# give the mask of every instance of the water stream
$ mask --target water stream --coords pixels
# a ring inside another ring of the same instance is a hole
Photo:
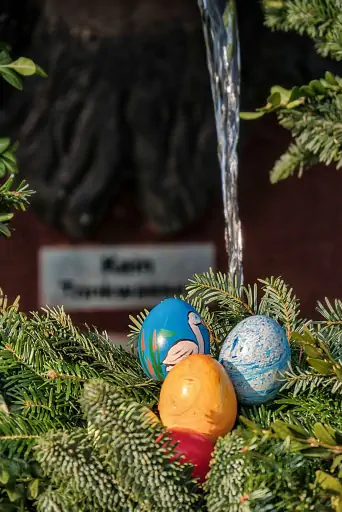
[[[238,178],[238,167],[237,148],[239,129],[240,62],[239,43],[235,4],[235,0],[198,0],[203,23],[203,29],[207,52],[207,60],[211,83],[214,104],[218,142],[218,153],[221,169],[222,187],[225,221],[225,237],[228,256],[228,271],[231,278],[243,283],[242,252],[242,240],[241,225],[239,217],[237,184]]]

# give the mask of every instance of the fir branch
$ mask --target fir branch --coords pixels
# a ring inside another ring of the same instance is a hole
[[[244,441],[241,437],[234,434],[229,434],[223,438],[220,438],[217,442],[212,460],[210,466],[210,471],[205,484],[205,489],[207,493],[206,499],[208,512],[224,512],[228,510],[231,512],[250,512],[249,504],[244,501],[244,482],[248,475],[250,470],[247,459],[240,455],[244,445]]]
[[[308,369],[304,370],[299,367],[294,368],[290,365],[288,370],[281,375],[287,380],[280,390],[283,391],[291,389],[294,397],[307,391],[311,392],[319,388],[325,389],[326,388],[330,390],[334,395],[335,393],[342,394],[342,383],[336,376],[322,375],[312,370],[314,369]]]
[[[13,188],[14,176],[12,174],[3,184],[0,188],[0,235],[7,237],[9,237],[11,233],[8,226],[14,215],[12,209],[25,211],[29,202],[29,198],[33,195],[33,191],[29,189],[27,183],[23,180],[17,187]]]
[[[290,452],[286,442],[281,443],[276,440],[263,438],[258,442],[255,437],[248,440],[242,455],[250,460],[251,470],[246,480],[244,498],[249,505],[251,510],[267,510],[287,512],[310,510],[325,511],[329,498],[314,485],[314,472],[312,463],[301,454]]]
[[[240,416],[240,422],[250,429],[250,433],[245,432],[246,437],[254,438],[256,435],[262,439],[284,441],[288,442],[288,449],[296,452],[300,451],[303,455],[329,459],[333,456],[342,454],[342,433],[333,429],[328,425],[324,425],[321,423],[315,423],[312,427],[313,433],[310,437],[304,428],[297,423],[292,424],[287,421],[282,421],[278,419],[271,424],[268,430],[244,417]]]
[[[290,145],[286,152],[276,161],[270,173],[270,182],[273,184],[293,176],[297,172],[300,179],[304,171],[310,168],[318,162],[318,159],[308,151],[299,146],[297,141]]]
[[[240,411],[240,415],[246,418],[254,423],[262,426],[262,428],[269,428],[272,422],[274,422],[278,417],[278,413],[277,409],[273,407],[269,404],[263,404],[259,406],[241,407]]]
[[[53,418],[57,422],[68,422],[72,413],[75,421],[80,412],[75,409],[75,402],[69,398],[76,398],[80,395],[81,383],[78,379],[74,381],[52,378],[51,367],[55,367],[53,371],[55,377],[60,376],[68,371],[77,375],[80,371],[77,366],[71,367],[63,362],[49,357],[40,349],[39,343],[32,342],[24,328],[11,329],[12,339],[8,334],[8,330],[2,333],[5,339],[9,339],[14,343],[8,342],[0,351],[0,374],[6,375],[1,385],[6,398],[10,400],[14,410],[23,412],[33,419],[34,417],[46,421]],[[87,378],[94,377],[95,373],[85,366],[81,371]]]
[[[40,437],[41,436],[33,435],[11,435],[7,436],[0,436],[0,441],[5,441],[20,440],[24,440],[39,439]]]
[[[71,502],[78,506],[77,510],[103,510],[116,512],[133,511],[135,505],[124,490],[119,487],[115,478],[102,463],[97,449],[93,446],[91,441],[83,429],[69,433],[63,432],[52,433],[41,439],[37,448],[37,459],[44,471],[50,478],[57,491],[59,487],[72,498]],[[56,492],[52,495],[56,500]]]
[[[328,165],[334,162],[339,169],[342,164],[342,152],[341,150],[342,144],[341,102],[340,91],[339,92],[320,96],[318,92],[311,100],[307,99],[305,104],[295,109],[280,109],[277,114],[280,125],[289,130],[299,146],[306,152],[316,158],[318,162]]]
[[[325,300],[325,304],[318,302],[316,310],[325,319],[318,322],[319,327],[329,341],[330,349],[333,355],[337,360],[342,361],[342,339],[341,335],[342,319],[342,301],[336,299],[333,304],[326,298]]]
[[[263,286],[264,294],[260,302],[259,309],[259,313],[269,316],[282,323],[286,330],[287,339],[290,341],[291,333],[297,326],[300,312],[299,309],[299,302],[292,290],[281,278],[272,277],[267,279],[259,279],[259,281]]]
[[[31,419],[47,424],[51,423],[51,418],[54,426],[61,428],[69,428],[82,420],[82,416],[77,403],[72,400],[66,401],[65,391],[58,393],[56,389],[52,388],[48,389],[44,388],[38,391],[32,387],[28,387],[27,389],[22,391],[22,397],[15,393],[11,404],[11,412],[20,414],[25,417]],[[11,397],[12,393],[7,393]]]
[[[264,425],[268,427],[272,421],[278,418],[291,423],[297,423],[309,432],[319,417],[319,421],[330,426],[336,430],[342,431],[342,415],[335,412],[342,411],[342,397],[336,394],[332,395],[328,389],[317,388],[314,393],[305,393],[295,396],[288,394],[282,397],[277,398],[271,409],[273,414],[269,419],[269,423]],[[262,423],[256,416],[252,419],[257,423]],[[246,415],[246,410],[241,414]]]
[[[294,142],[276,164],[271,172],[272,183],[291,175],[298,169],[300,174],[315,163],[322,163],[326,165],[333,163],[339,168],[342,164],[342,131],[341,116],[342,102],[341,98],[342,88],[342,79],[327,72],[323,79],[310,81],[309,85],[292,87],[291,91],[278,86],[271,87],[271,93],[264,108],[258,108],[256,113],[241,113],[241,117],[247,119],[260,117],[266,114],[276,112],[279,124],[291,132]]]
[[[311,463],[315,458],[319,459],[321,468],[328,468],[329,461],[334,457],[331,472],[339,465],[342,451],[342,438],[341,433],[326,425],[315,423],[312,427],[313,435],[309,436],[307,431],[301,426],[299,421],[293,423],[276,420],[266,429],[240,416],[240,421],[247,427],[238,431],[246,443],[242,451],[249,459],[255,470],[247,479],[246,486],[246,495],[250,501],[252,508],[272,503],[272,510],[305,510],[312,507],[312,510],[329,510],[329,502],[334,495],[338,479],[333,479],[324,487],[319,481],[319,472],[315,471],[318,465]],[[307,486],[303,484],[305,478],[311,491],[306,494]],[[270,473],[274,470],[275,480],[270,479]],[[288,492],[289,488],[293,491],[297,486],[297,492]],[[255,466],[259,466],[260,474]],[[267,481],[264,477],[268,473]],[[255,491],[259,494],[256,498]]]
[[[45,433],[54,426],[54,422],[50,421],[41,422],[33,419],[29,419],[19,414],[7,414],[0,411],[0,452],[1,454],[11,458],[20,457],[27,459],[32,456],[32,451],[37,441],[41,435]]]
[[[224,512],[228,510],[234,512],[249,512],[253,510],[287,511],[312,509],[323,510],[320,506],[326,503],[327,498],[310,484],[314,479],[314,472],[311,462],[300,454],[289,452],[288,442],[282,442],[275,438],[268,437],[261,432],[259,437],[252,429],[248,428],[244,430],[239,430],[220,439],[216,445],[209,475],[206,483],[208,512]]]
[[[336,379],[336,384],[340,383],[342,386],[342,361],[335,358],[330,349],[329,344],[325,338],[323,333],[319,331],[314,335],[307,327],[304,327],[304,332],[301,334],[297,332],[291,334],[291,338],[301,347],[302,347],[306,355],[306,360],[309,366],[313,368],[316,372],[316,374],[322,375],[326,377]],[[341,389],[339,385],[337,389]]]
[[[333,305],[326,297],[325,301],[325,305],[320,302],[318,302],[316,310],[321,314],[325,320],[325,324],[328,326],[335,325],[342,326],[342,301],[336,299]]]
[[[16,187],[13,186],[15,176],[17,173],[16,144],[11,144],[10,138],[0,138],[0,179],[5,179],[4,183],[0,186],[0,236],[9,237],[11,233],[9,228],[9,224],[13,217],[13,209],[26,210],[29,198],[33,193],[24,180]],[[23,88],[21,76],[30,76],[35,74],[46,77],[46,73],[31,60],[23,57],[13,60],[10,52],[11,48],[6,45],[2,44],[0,50],[0,77],[19,90]]]
[[[186,511],[200,510],[200,502],[196,482],[191,479],[191,465],[175,461],[171,463],[169,460],[172,447],[161,424],[153,425],[146,414],[146,408],[127,398],[108,384],[98,382],[85,385],[82,403],[88,422],[89,430],[95,437],[97,447],[103,455],[102,459],[117,479],[118,484],[122,487],[132,500],[145,505],[147,510],[171,512],[178,510]],[[144,481],[140,480],[142,474],[148,476]]]
[[[160,386],[146,378],[136,356],[113,344],[105,334],[101,335],[96,331],[81,332],[73,325],[69,316],[61,309],[46,309],[43,314],[33,313],[31,317],[25,319],[17,310],[9,309],[0,320],[3,328],[0,333],[0,374],[6,375],[2,387],[5,394],[15,406],[15,410],[19,410],[33,417],[45,418],[50,414],[56,421],[66,425],[71,414],[75,420],[81,416],[77,400],[83,388],[83,384],[91,379],[101,378],[111,382],[139,401],[154,405],[158,399]]]
[[[69,495],[65,489],[59,490],[50,487],[38,496],[37,503],[37,508],[38,512],[80,512],[80,510],[75,501],[73,497]],[[85,508],[81,511],[85,512]]]
[[[342,21],[342,4],[340,0],[263,0],[263,5],[265,13],[266,24],[269,28],[284,31],[295,31],[302,35],[306,35],[313,39],[318,53],[324,57],[330,57],[340,61],[342,58],[342,43],[341,39]]]
[[[147,309],[145,309],[141,312],[135,317],[133,315],[129,315],[129,319],[132,323],[128,325],[129,331],[128,337],[131,345],[132,346],[137,342],[142,326],[143,323],[147,316],[148,316],[149,312]]]
[[[220,272],[216,273],[211,268],[208,273],[201,274],[195,274],[193,278],[189,280],[189,284],[186,286],[186,290],[189,297],[195,295],[200,297],[206,305],[216,301],[221,308],[227,309],[231,310],[234,314],[238,315],[238,314],[246,316],[255,314],[252,308],[254,304],[246,303],[245,291],[244,287],[232,283],[231,279],[227,275]]]
[[[131,396],[138,400],[148,403],[155,403],[159,395],[160,384],[146,378],[137,357],[120,346],[114,345],[106,333],[99,333],[96,329],[92,330],[88,327],[86,331],[82,332],[74,326],[69,315],[64,312],[63,308],[45,308],[46,322],[42,328],[42,317],[37,314],[34,315],[37,327],[48,332],[55,351],[63,360],[82,362],[94,369],[100,374],[102,378],[111,382],[122,389],[130,389]],[[147,383],[142,387],[141,382]]]
[[[4,315],[10,310],[17,314],[19,307],[19,305],[20,297],[17,297],[12,304],[8,305],[8,297],[4,294],[2,289],[0,287],[0,315]],[[3,323],[3,317],[0,316],[0,325],[4,324]]]

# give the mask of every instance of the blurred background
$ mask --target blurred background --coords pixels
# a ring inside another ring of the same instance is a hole
[[[29,212],[16,215],[12,239],[0,242],[0,284],[11,299],[20,294],[22,310],[30,311],[46,304],[64,303],[76,322],[86,322],[107,330],[115,338],[126,332],[129,315],[179,291],[186,278],[211,266],[223,271],[227,269],[224,236],[224,221],[213,109],[200,16],[196,0],[67,0],[0,0],[0,39],[12,44],[14,56],[24,55],[32,58],[48,72],[48,78],[28,78],[21,94],[1,83],[0,136],[10,135],[20,141],[19,162],[21,175],[36,192]],[[239,200],[244,242],[244,270],[246,282],[253,283],[258,277],[281,276],[290,283],[301,300],[303,315],[313,315],[317,299],[341,297],[342,279],[339,265],[342,246],[341,173],[332,168],[314,168],[299,179],[293,178],[271,186],[268,172],[289,142],[288,134],[276,125],[276,118],[266,117],[260,120],[242,122],[239,150]],[[241,92],[241,110],[252,110],[264,104],[270,87],[275,84],[291,87],[322,76],[326,69],[339,73],[339,65],[318,58],[310,41],[292,34],[274,33],[263,27],[263,16],[258,0],[238,0],[238,13],[242,63]]]

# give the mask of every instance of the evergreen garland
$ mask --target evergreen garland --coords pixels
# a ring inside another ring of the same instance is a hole
[[[235,286],[227,276],[210,270],[207,274],[195,275],[188,285],[186,299],[199,308],[212,334],[212,354],[216,355],[225,336],[241,319],[254,314],[266,314],[278,320],[287,332],[292,351],[291,369],[286,372],[282,390],[273,402],[259,406],[241,408],[236,428],[217,442],[208,477],[202,489],[191,477],[191,466],[180,461],[169,462],[170,445],[162,425],[153,423],[146,412],[157,407],[160,384],[146,378],[134,353],[134,338],[147,312],[131,320],[135,326],[127,350],[112,344],[106,335],[87,328],[77,329],[62,309],[46,310],[27,316],[20,313],[18,303],[9,306],[4,299],[1,312],[0,377],[2,398],[0,416],[0,510],[79,511],[97,510],[120,511],[247,511],[342,510],[342,346],[341,341],[342,305],[340,301],[317,305],[322,318],[315,321],[301,320],[298,299],[281,278],[264,279],[252,287]]]

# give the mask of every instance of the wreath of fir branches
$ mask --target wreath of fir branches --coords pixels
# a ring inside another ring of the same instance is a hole
[[[136,339],[147,310],[131,320],[130,339],[126,347],[114,345],[105,334],[89,328],[77,329],[62,308],[48,309],[26,316],[20,312],[18,302],[10,306],[2,296],[0,322],[0,387],[1,395],[0,426],[0,510],[77,511],[97,510],[120,511],[249,511],[340,510],[342,495],[342,346],[341,341],[342,301],[319,303],[317,308],[321,318],[315,321],[300,319],[299,300],[281,278],[264,279],[254,286],[235,286],[225,274],[210,272],[194,276],[187,286],[185,299],[199,310],[212,334],[212,355],[216,356],[226,335],[241,319],[254,314],[268,314],[283,326],[291,345],[292,359],[290,368],[283,376],[282,390],[273,402],[257,407],[240,408],[238,421],[233,432],[220,439],[216,445],[208,478],[202,487],[191,478],[191,466],[169,461],[166,446],[157,440],[165,427],[153,424],[146,413],[157,408],[160,384],[145,377],[135,353]]]

